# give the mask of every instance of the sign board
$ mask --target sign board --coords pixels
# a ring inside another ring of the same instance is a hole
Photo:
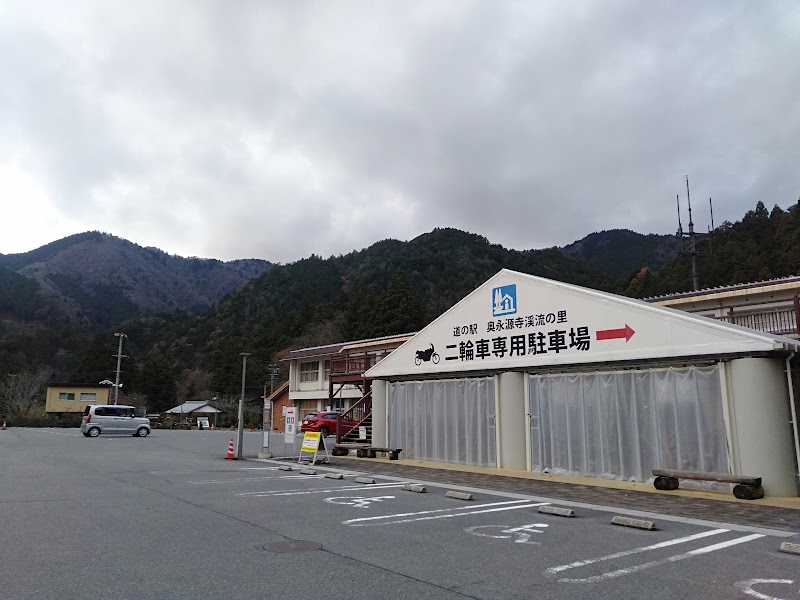
[[[317,460],[317,455],[320,447],[324,450],[325,455],[322,459],[322,463],[329,460],[328,451],[323,438],[320,432],[305,432],[301,446],[298,462],[303,462],[303,453],[313,453],[312,464],[316,464]]]
[[[209,429],[210,425],[208,417],[197,417],[197,422],[199,430],[200,429]]]
[[[282,416],[286,416],[288,408],[287,406],[283,406],[282,409]]]
[[[301,447],[301,451],[306,451],[315,452],[319,446],[321,437],[321,432],[310,432],[306,431],[304,435]]]
[[[767,334],[745,330],[699,316],[608,293],[550,280],[504,269],[455,305],[365,373],[368,378],[477,371],[531,368],[584,363],[608,363],[618,361],[775,350],[775,339]]]
[[[286,407],[285,418],[285,443],[293,443],[297,428],[296,423],[297,407]]]
[[[359,440],[363,440],[367,439],[367,427],[365,426],[359,426]]]

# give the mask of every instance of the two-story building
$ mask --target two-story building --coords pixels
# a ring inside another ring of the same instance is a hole
[[[300,420],[311,413],[324,410],[347,411],[369,391],[369,381],[363,376],[366,371],[414,335],[406,334],[350,342],[345,342],[295,350],[291,351],[285,361],[289,362],[288,396],[290,404],[299,408],[298,416]]]

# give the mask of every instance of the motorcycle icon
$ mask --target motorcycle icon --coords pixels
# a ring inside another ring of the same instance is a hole
[[[422,362],[432,362],[438,365],[440,358],[439,354],[435,352],[432,342],[429,349],[423,350],[416,350],[415,363],[418,367]]]

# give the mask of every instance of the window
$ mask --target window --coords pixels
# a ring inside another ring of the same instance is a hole
[[[59,400],[66,400],[70,401],[75,400],[75,393],[61,392],[59,394]]]
[[[80,400],[83,402],[95,402],[96,400],[96,393],[81,393],[80,396]]]
[[[300,382],[312,382],[318,380],[319,372],[319,365],[318,361],[300,363]]]
[[[330,380],[331,365],[331,361],[330,360],[326,360],[325,362],[324,360],[324,380],[326,381]]]

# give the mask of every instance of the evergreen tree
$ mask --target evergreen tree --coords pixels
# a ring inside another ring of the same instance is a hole
[[[81,363],[68,379],[70,384],[96,384],[104,379],[114,380],[116,373],[116,359],[114,358],[117,348],[114,337],[107,333],[102,333],[93,336],[84,353]]]
[[[427,316],[421,298],[402,271],[397,271],[393,277],[387,289],[378,299],[372,321],[371,337],[377,337],[418,331],[427,324]]]
[[[139,370],[139,376],[135,391],[146,395],[148,399],[148,410],[154,412],[161,412],[177,405],[176,379],[169,361],[162,356],[152,356],[144,361]]]

